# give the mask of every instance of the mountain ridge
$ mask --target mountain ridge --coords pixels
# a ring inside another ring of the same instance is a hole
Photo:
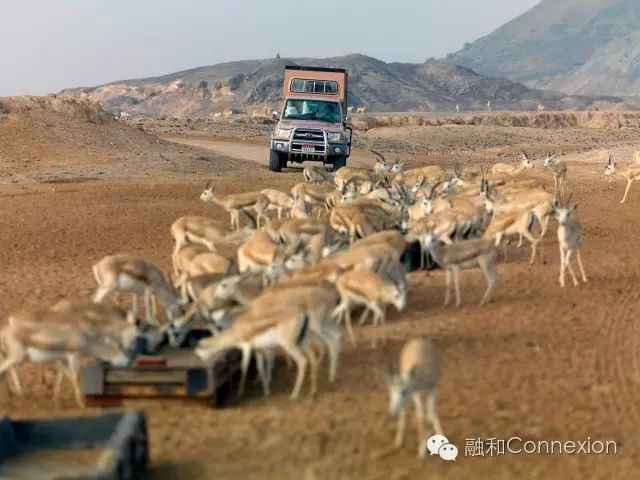
[[[454,111],[457,104],[463,110],[484,110],[488,100],[494,109],[535,110],[540,102],[554,110],[572,109],[581,110],[622,104],[620,99],[607,97],[568,96],[554,92],[535,90],[503,78],[489,78],[479,75],[471,69],[433,60],[420,64],[393,62],[389,63],[361,54],[352,54],[343,56],[319,59],[313,58],[273,59],[236,61],[195,68],[153,77],[118,81],[92,87],[84,87],[62,90],[61,94],[99,102],[105,110],[143,116],[207,116],[230,110],[267,112],[281,101],[284,66],[290,64],[346,68],[349,72],[349,105],[366,105],[368,111]]]

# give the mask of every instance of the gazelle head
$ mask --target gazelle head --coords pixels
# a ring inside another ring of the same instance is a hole
[[[211,200],[214,196],[214,186],[211,180],[205,186],[205,187],[200,196],[200,200],[206,202]]]
[[[404,172],[404,162],[402,161],[398,161],[392,165],[390,169],[390,172],[395,175],[396,175],[400,174]]]
[[[553,161],[555,158],[557,154],[552,155],[549,153],[548,152],[545,158],[543,166],[546,168],[551,166]]]
[[[558,222],[560,226],[565,226],[569,221],[572,214],[576,209],[578,205],[570,203],[572,195],[571,193],[566,201],[559,202],[557,200],[553,202],[552,207],[552,213]]]
[[[444,186],[442,187],[444,195],[450,196],[455,195],[455,191],[454,186],[456,182],[455,177],[456,179],[455,175],[449,176],[450,175],[446,176],[442,184]]]
[[[608,163],[605,170],[604,174],[607,176],[610,176],[614,174],[616,169],[616,163],[613,159],[613,155],[611,153],[609,156]]]
[[[411,192],[414,196],[422,189],[426,182],[426,178],[422,175],[411,188]]]
[[[533,168],[533,164],[531,160],[525,152],[522,152],[522,166],[523,164],[524,168],[529,169]]]
[[[374,168],[376,172],[381,173],[390,171],[391,167],[387,162],[384,156],[380,153],[372,149],[369,150],[376,156],[376,164]]]
[[[386,372],[384,374],[389,393],[389,415],[396,416],[404,409],[405,403],[412,395],[414,391],[413,386],[413,380],[417,370],[413,368],[410,373],[409,378],[405,379],[399,375]]]

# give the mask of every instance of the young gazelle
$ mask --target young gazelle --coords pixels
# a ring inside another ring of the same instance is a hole
[[[580,250],[583,238],[582,233],[582,228],[579,220],[574,213],[578,204],[570,205],[570,196],[566,203],[560,204],[556,202],[553,209],[553,214],[558,222],[558,232],[557,230],[560,254],[560,271],[559,282],[561,287],[565,288],[565,274],[568,267],[574,286],[578,286],[578,282],[570,262],[572,254],[575,253],[583,282],[588,282],[581,259]]]
[[[558,190],[560,190],[560,196],[564,198],[564,184],[566,180],[567,174],[567,163],[566,159],[562,159],[557,161],[554,161],[556,154],[552,155],[548,154],[547,155],[544,161],[544,167],[550,169],[554,177],[554,200],[557,198]]]
[[[488,284],[487,288],[480,304],[483,305],[490,300],[498,278],[498,273],[493,267],[497,254],[494,239],[475,239],[456,242],[450,245],[442,245],[438,239],[438,235],[435,231],[425,232],[423,243],[435,262],[447,272],[444,306],[448,306],[450,299],[450,292],[452,280],[456,296],[456,307],[461,306],[461,300],[459,276],[460,270],[478,266],[482,269]]]
[[[169,319],[173,318],[180,309],[180,299],[165,277],[163,272],[150,263],[127,254],[117,254],[104,257],[92,266],[94,275],[98,288],[93,297],[93,302],[99,303],[108,295],[115,292],[133,292],[133,313],[137,315],[138,303],[138,295],[143,294],[147,319],[148,323],[157,323],[155,301],[156,297],[162,303]]]
[[[627,181],[627,183],[624,195],[620,202],[621,204],[625,202],[630,188],[633,182],[640,179],[640,164],[632,164],[621,174]],[[613,155],[609,155],[609,160],[607,166],[605,170],[605,175],[611,177],[615,174],[616,170],[617,163],[613,161]]]
[[[114,306],[87,304],[73,304],[67,302],[54,308],[12,313],[6,325],[0,333],[2,339],[3,359],[0,365],[0,379],[9,371],[18,394],[22,396],[22,389],[15,367],[26,361],[37,363],[58,362],[58,370],[54,385],[54,401],[58,403],[63,378],[65,374],[72,385],[78,406],[85,406],[79,383],[80,365],[80,358],[87,356],[103,360],[117,366],[128,366],[136,354],[137,339],[140,332],[132,314]]]
[[[507,174],[511,176],[515,176],[522,172],[525,169],[530,169],[534,167],[532,162],[525,152],[522,152],[522,160],[519,166],[515,166],[510,164],[502,163],[498,163],[493,165],[491,172],[493,174]]]
[[[374,328],[385,324],[386,311],[387,305],[392,305],[400,312],[406,307],[407,292],[406,285],[392,282],[371,271],[349,271],[339,276],[335,284],[341,298],[340,304],[334,310],[334,317],[343,320],[353,344],[355,344],[355,339],[352,328],[351,319],[351,310],[359,305],[365,307],[358,323],[363,324],[370,312],[374,314],[372,320]],[[377,342],[377,334],[373,341],[374,347]]]
[[[426,421],[428,421],[435,435],[442,435],[443,431],[436,410],[436,398],[438,384],[441,376],[442,360],[442,354],[431,340],[416,338],[406,342],[401,350],[400,357],[399,374],[392,375],[385,373],[390,398],[389,409],[389,414],[393,416],[399,415],[396,435],[394,443],[397,449],[402,446],[406,422],[406,401],[411,398],[414,402],[418,432],[418,457],[423,458],[426,454],[428,436],[425,431]]]
[[[231,224],[231,229],[240,229],[240,213],[243,212],[251,218],[255,220],[257,226],[260,227],[260,219],[267,221],[266,213],[269,203],[269,199],[263,194],[259,192],[253,192],[225,195],[227,196],[216,196],[214,193],[214,185],[210,180],[206,185],[199,198],[205,202],[213,202],[226,210],[230,214]]]

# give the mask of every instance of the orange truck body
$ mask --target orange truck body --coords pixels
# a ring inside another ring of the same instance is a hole
[[[272,136],[269,168],[273,171],[280,171],[288,162],[321,161],[325,164],[332,164],[335,170],[345,165],[351,149],[351,129],[347,124],[347,107],[348,73],[345,69],[295,66],[286,66],[284,74],[283,100],[276,127]]]

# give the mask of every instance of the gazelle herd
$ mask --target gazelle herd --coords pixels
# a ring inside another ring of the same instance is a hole
[[[320,366],[327,351],[329,382],[337,378],[344,327],[352,343],[358,342],[351,315],[359,311],[359,326],[370,320],[374,348],[385,341],[383,333],[389,306],[400,312],[406,311],[411,277],[407,273],[405,253],[410,245],[418,246],[422,266],[437,266],[446,271],[445,307],[454,289],[456,307],[462,305],[460,271],[479,267],[488,282],[480,305],[493,299],[499,278],[497,265],[499,247],[514,235],[530,242],[532,264],[547,230],[550,218],[558,219],[558,238],[561,255],[559,285],[565,286],[564,273],[567,268],[575,284],[579,283],[569,261],[575,254],[583,281],[587,281],[580,254],[582,233],[575,206],[563,197],[568,165],[549,154],[543,164],[552,171],[556,186],[553,195],[536,180],[524,176],[534,161],[524,152],[520,165],[496,164],[489,173],[431,166],[405,170],[403,162],[388,163],[377,151],[374,169],[345,167],[332,174],[317,165],[304,168],[304,180],[285,192],[272,189],[220,196],[209,181],[199,199],[218,205],[230,215],[231,232],[220,228],[220,223],[203,216],[182,216],[169,229],[175,243],[171,257],[174,271],[168,276],[147,261],[122,252],[102,258],[92,267],[97,286],[92,302],[59,305],[35,311],[12,314],[1,335],[5,358],[0,365],[0,375],[10,373],[16,390],[21,391],[15,367],[23,361],[60,363],[60,373],[69,376],[79,404],[78,357],[93,356],[118,365],[128,365],[139,351],[137,338],[147,338],[147,345],[158,345],[164,337],[171,346],[179,346],[192,328],[203,324],[213,335],[199,341],[194,351],[202,361],[210,361],[226,349],[237,348],[242,352],[240,394],[243,390],[251,357],[255,357],[258,374],[265,396],[271,391],[275,353],[280,350],[298,370],[290,398],[299,398],[308,370],[312,395],[317,392]],[[403,441],[405,400],[412,398],[418,412],[420,456],[424,454],[426,418],[436,433],[443,433],[434,406],[442,356],[431,340],[409,339],[400,355],[400,375],[385,374],[391,398],[390,413],[400,415],[396,445]],[[134,309],[129,313],[106,302],[110,294],[132,293]],[[143,296],[146,322],[143,326],[136,318],[139,296]],[[56,399],[60,388],[56,379]]]

